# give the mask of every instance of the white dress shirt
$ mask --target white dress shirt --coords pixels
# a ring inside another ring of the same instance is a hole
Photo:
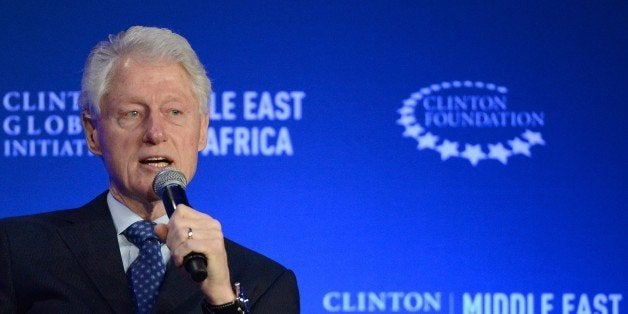
[[[139,248],[129,241],[122,233],[124,231],[132,224],[138,221],[142,220],[142,218],[133,212],[127,207],[115,199],[109,191],[107,197],[107,201],[116,230],[120,251],[125,273],[129,267],[139,254]],[[161,250],[165,265],[167,264],[171,256],[169,249],[164,243],[162,243]],[[152,222],[166,224],[170,221],[168,215],[163,215]]]

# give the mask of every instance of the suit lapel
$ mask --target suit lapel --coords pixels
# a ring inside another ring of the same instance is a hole
[[[115,312],[127,312],[133,307],[126,277],[119,252],[119,246],[117,240],[116,231],[109,212],[106,200],[106,193],[103,193],[93,201],[75,211],[66,219],[67,223],[59,226],[58,232],[74,255],[77,261],[103,297]]]
[[[65,223],[59,224],[58,232],[84,271],[114,312],[120,313],[129,312],[133,307],[130,289],[119,252],[119,247],[115,228],[108,207],[106,199],[107,193],[103,193],[91,202],[68,215]],[[156,308],[158,312],[169,313],[174,311],[181,312],[195,312],[199,310],[202,298],[202,294],[198,285],[191,280],[183,268],[177,268],[171,260],[167,266],[166,272],[158,298]]]

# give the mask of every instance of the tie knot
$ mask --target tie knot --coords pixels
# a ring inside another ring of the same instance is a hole
[[[128,240],[136,246],[141,249],[144,243],[148,240],[152,239],[159,240],[154,233],[154,229],[155,223],[148,221],[142,220],[134,223],[126,229],[123,233]]]

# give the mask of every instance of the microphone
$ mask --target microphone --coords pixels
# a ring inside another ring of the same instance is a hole
[[[190,206],[186,196],[185,190],[187,181],[183,173],[173,168],[165,168],[156,175],[153,181],[153,190],[162,200],[169,218],[173,214],[178,204],[182,204]],[[201,282],[207,277],[207,258],[203,253],[192,252],[185,256],[183,262],[186,270],[191,276],[194,281]]]

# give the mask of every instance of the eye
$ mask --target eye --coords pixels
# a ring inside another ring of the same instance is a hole
[[[125,118],[132,119],[136,119],[140,115],[139,111],[133,110],[134,111],[130,111],[125,114]]]
[[[136,110],[130,109],[128,110],[123,110],[119,112],[116,119],[119,125],[124,128],[128,128],[136,125],[142,121],[143,117],[143,112],[140,110]]]
[[[178,116],[182,114],[183,112],[181,110],[175,109],[171,109],[170,112],[171,115],[174,116]]]

